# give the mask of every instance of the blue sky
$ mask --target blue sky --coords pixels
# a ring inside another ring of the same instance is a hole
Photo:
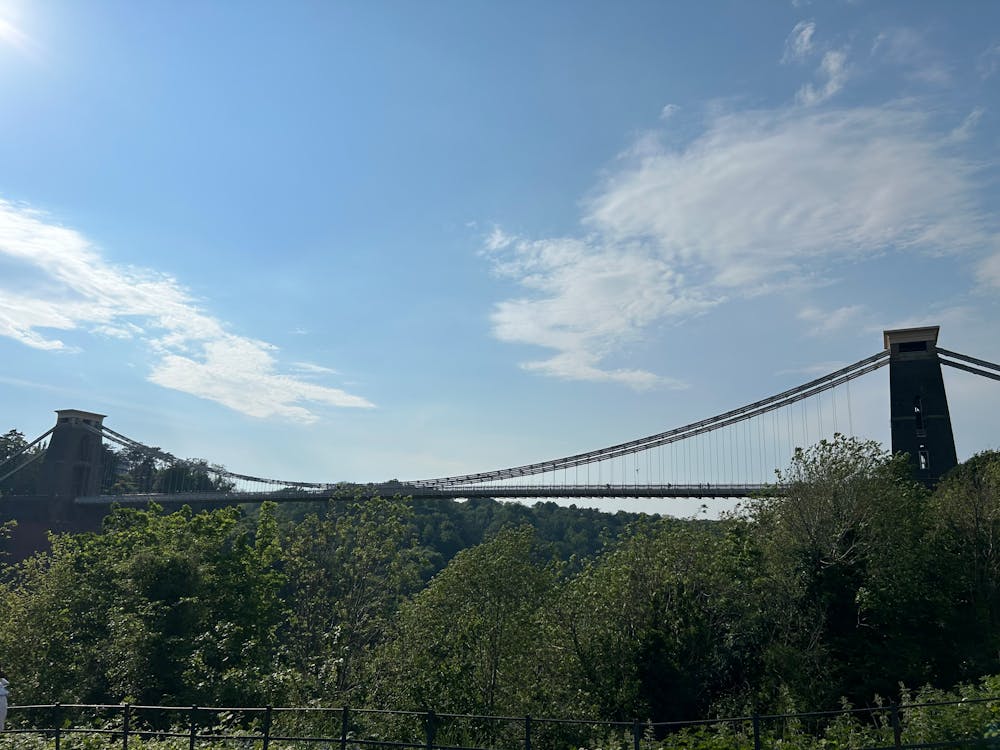
[[[34,436],[53,424],[53,409],[80,408],[108,414],[108,425],[138,440],[245,472],[316,481],[414,478],[489,469],[579,452],[677,426],[762,397],[879,350],[882,328],[940,323],[944,347],[1000,361],[1000,172],[1000,5],[990,2],[412,2],[16,2],[0,2],[0,379],[4,424]],[[960,454],[997,446],[997,384],[947,372]],[[855,388],[857,430],[883,440],[888,435],[885,370]]]

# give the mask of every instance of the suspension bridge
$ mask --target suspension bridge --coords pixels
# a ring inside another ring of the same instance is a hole
[[[151,501],[168,507],[189,504],[206,507],[273,500],[279,502],[326,500],[331,497],[408,496],[418,498],[742,498],[774,485],[776,468],[786,466],[795,450],[841,433],[854,434],[851,382],[889,366],[892,451],[908,453],[915,477],[931,486],[958,462],[941,365],[1000,381],[1000,365],[938,347],[938,326],[885,331],[882,350],[854,363],[774,395],[683,426],[603,448],[538,462],[462,475],[362,484],[340,482],[318,483],[244,475],[207,462],[183,459],[117,432],[103,423],[104,415],[78,410],[59,410],[55,426],[0,463],[0,505],[18,500],[18,491],[9,489],[13,480],[33,471],[36,477],[33,483],[22,483],[21,513],[29,499],[38,523],[59,526],[58,513],[103,513],[110,504],[145,506]]]

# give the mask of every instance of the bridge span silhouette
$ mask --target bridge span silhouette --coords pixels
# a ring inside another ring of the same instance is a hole
[[[465,474],[412,480],[365,483],[294,481],[241,474],[203,460],[182,459],[122,434],[104,424],[105,415],[79,410],[59,410],[55,426],[0,463],[0,491],[17,477],[33,471],[38,475],[31,492],[0,496],[0,518],[14,518],[29,528],[18,532],[22,537],[94,526],[111,505],[176,507],[186,504],[202,508],[272,500],[278,502],[322,501],[334,497],[401,496],[446,499],[488,497],[505,499],[744,498],[767,489],[780,492],[774,471],[787,465],[794,451],[841,433],[854,434],[850,382],[889,366],[891,450],[908,454],[914,477],[931,486],[958,463],[941,365],[1000,381],[1000,365],[938,347],[938,326],[884,331],[882,351],[785,391],[696,422],[607,447],[533,463]]]
[[[773,487],[765,484],[620,484],[592,485],[569,484],[503,485],[501,489],[493,485],[440,487],[393,482],[379,483],[342,483],[330,489],[296,489],[266,493],[249,491],[191,492],[78,496],[74,501],[81,505],[119,505],[129,507],[143,507],[151,503],[166,506],[211,503],[225,505],[261,502],[267,500],[282,502],[320,502],[339,497],[364,500],[376,497],[393,497],[400,496],[418,499],[460,500],[478,498],[529,499],[533,500],[546,499],[681,498],[707,499],[742,498],[754,496]]]

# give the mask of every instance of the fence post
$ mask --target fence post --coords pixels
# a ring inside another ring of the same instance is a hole
[[[891,720],[894,737],[894,746],[898,748],[901,747],[902,731],[900,720],[899,709],[898,705],[893,703],[890,707],[891,713]]]
[[[524,722],[525,734],[524,746],[524,750],[531,750],[531,716],[526,714]]]
[[[123,737],[122,746],[123,750],[128,750],[128,739],[129,739],[131,708],[129,702],[122,705],[124,710],[123,721]]]
[[[189,734],[189,750],[194,750],[196,741],[196,718],[197,706],[191,706],[190,711]]]
[[[428,710],[426,714],[426,724],[425,728],[426,732],[426,746],[427,750],[433,750],[435,739],[435,715],[433,710]]]
[[[61,742],[61,726],[62,722],[61,715],[61,703],[56,703],[54,707],[55,727],[54,739],[55,741],[55,750],[60,750]]]
[[[633,750],[641,750],[641,738],[640,723],[637,718],[633,720]]]
[[[272,706],[268,704],[265,708],[262,744],[262,750],[268,750],[270,741],[271,726],[272,718]]]
[[[760,727],[760,719],[759,715],[755,713],[752,717],[754,748],[756,750],[761,750]]]
[[[341,721],[340,750],[346,750],[347,739],[348,735],[349,715],[349,708],[345,705],[342,709]]]

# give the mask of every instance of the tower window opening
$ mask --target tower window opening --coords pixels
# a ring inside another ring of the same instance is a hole
[[[918,466],[921,471],[927,471],[929,468],[929,452],[924,449],[918,451]]]
[[[922,405],[922,400],[920,396],[916,396],[914,399],[913,408],[916,424],[916,430],[921,431],[925,430]]]

